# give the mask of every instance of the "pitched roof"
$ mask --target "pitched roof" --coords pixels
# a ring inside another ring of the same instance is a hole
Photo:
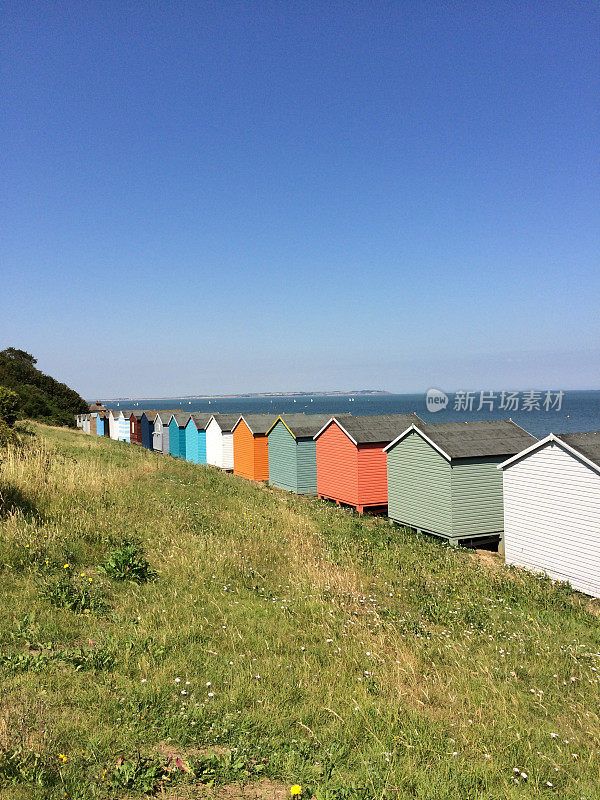
[[[271,414],[244,414],[239,417],[232,429],[233,431],[242,418],[250,430],[254,435],[264,435],[268,430],[276,419],[277,415]]]
[[[591,432],[577,433],[557,434],[556,438],[564,442],[600,467],[600,431],[593,431]]]
[[[536,438],[510,420],[489,420],[487,421],[477,421],[442,423],[429,423],[418,426],[423,437],[428,439],[448,460],[474,457],[497,456],[511,456],[538,442]],[[409,431],[405,431],[398,438],[399,442]],[[396,442],[394,440],[387,449],[392,449]]]
[[[233,428],[236,424],[240,418],[240,413],[230,414],[220,413],[216,413],[212,415],[222,432],[231,432]]]
[[[156,413],[156,416],[160,418],[161,422],[168,425],[173,414],[176,413],[176,410],[171,409],[169,410],[162,410]]]
[[[318,432],[331,418],[331,414],[288,413],[290,414],[281,414],[275,419],[270,427],[269,432],[273,429],[278,421],[281,421],[295,438],[301,438],[314,437]],[[341,414],[337,416],[341,419],[351,416],[350,414]]]
[[[337,421],[339,425],[356,444],[388,443],[413,424],[422,425],[426,424],[414,413],[412,414],[402,414],[346,416],[342,415],[335,416],[329,419]],[[317,434],[318,436],[327,426],[326,424]]]
[[[551,434],[523,449],[499,465],[499,469],[504,469],[520,461],[527,456],[551,443],[556,443],[565,450],[580,458],[596,471],[600,473],[600,431],[595,431],[583,433]]]
[[[178,427],[185,427],[191,415],[190,413],[178,412],[170,414],[170,418],[175,418],[176,424],[177,422]]]
[[[189,415],[189,419],[193,420],[195,425],[198,430],[204,430],[213,415],[210,413],[197,412],[193,412]]]
[[[143,413],[150,422],[154,421],[157,415],[156,411],[145,410]]]

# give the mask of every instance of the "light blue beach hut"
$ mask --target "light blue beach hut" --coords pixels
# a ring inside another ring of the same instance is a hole
[[[117,418],[117,436],[118,440],[130,443],[130,423],[131,411],[123,411],[121,410]]]
[[[101,411],[97,414],[96,431],[97,436],[104,436],[105,416]]]
[[[186,444],[185,455],[186,460],[199,464],[207,464],[206,439],[206,427],[213,415],[207,413],[192,413],[189,418],[188,422],[185,429]]]

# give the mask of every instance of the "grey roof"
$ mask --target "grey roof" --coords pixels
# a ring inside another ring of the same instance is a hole
[[[190,413],[179,412],[177,413],[172,413],[169,418],[174,417],[179,427],[185,427],[191,415]]]
[[[154,421],[157,415],[157,412],[152,410],[144,410],[146,411],[142,412],[150,422]]]
[[[281,414],[274,422],[281,419],[296,438],[314,437],[319,431],[331,418],[331,414],[288,413],[290,414]],[[341,420],[352,415],[348,414],[341,414],[337,417]]]
[[[225,413],[216,413],[211,416],[214,416],[215,420],[222,432],[231,432],[231,431],[239,419],[241,415],[238,413],[231,414]]]
[[[420,426],[427,437],[431,440],[452,459],[487,456],[511,456],[531,446],[537,439],[510,420],[490,420],[488,421],[477,421],[442,423],[430,423]]]
[[[168,424],[171,418],[176,411],[172,409],[170,410],[162,410],[157,412],[156,416],[158,416],[163,424]]]
[[[593,432],[576,433],[556,434],[556,437],[575,449],[589,460],[600,466],[600,431],[591,431]]]
[[[264,435],[276,419],[278,415],[270,414],[242,414],[241,416],[254,435]]]
[[[197,428],[197,429],[201,430],[205,429],[212,416],[212,413],[196,412],[192,412],[189,416],[194,422]]]
[[[424,426],[425,424],[417,415],[413,414],[403,414],[346,416],[340,415],[334,417],[339,420],[341,425],[358,444],[383,443],[389,443],[413,424]]]

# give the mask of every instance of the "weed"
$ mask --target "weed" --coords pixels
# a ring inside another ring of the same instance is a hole
[[[128,581],[140,584],[155,581],[158,577],[158,573],[151,567],[138,544],[126,544],[110,553],[108,558],[101,568],[104,573],[115,580]]]
[[[49,578],[40,586],[40,596],[54,606],[68,609],[76,613],[87,613],[102,612],[106,610],[107,606],[106,600],[98,590],[89,586],[85,579],[74,579],[71,574],[66,573],[57,578]]]

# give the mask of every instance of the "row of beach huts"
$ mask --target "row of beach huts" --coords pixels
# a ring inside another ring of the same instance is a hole
[[[264,481],[287,491],[321,497],[363,512],[386,513],[393,522],[445,539],[452,544],[469,546],[498,543],[507,563],[548,574],[552,579],[567,581],[577,590],[600,598],[600,432],[550,435],[539,441],[510,420],[426,423],[415,414],[370,415],[183,413],[179,411],[129,411],[92,405],[89,414],[78,415],[77,424],[84,432],[136,444],[151,450],[202,465],[207,464],[251,480]]]

